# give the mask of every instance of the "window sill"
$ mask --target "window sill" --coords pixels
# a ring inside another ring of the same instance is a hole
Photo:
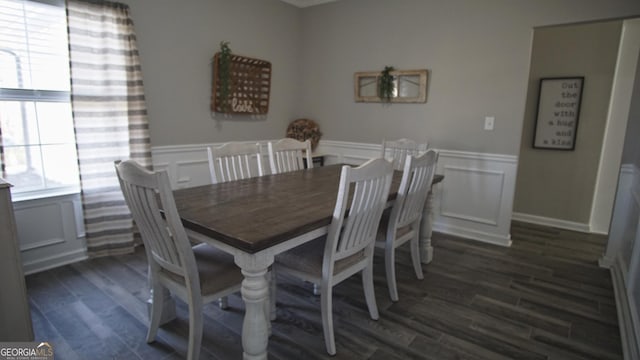
[[[47,199],[57,197],[75,195],[80,194],[80,188],[76,186],[71,186],[73,187],[68,187],[55,189],[18,193],[12,194],[12,202],[15,203],[43,199]]]

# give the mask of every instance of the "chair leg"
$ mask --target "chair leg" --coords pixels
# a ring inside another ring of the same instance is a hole
[[[163,293],[164,287],[156,280],[154,276],[151,276],[149,280],[151,287],[151,301],[152,301],[150,314],[149,315],[149,327],[146,340],[148,344],[149,343],[154,342],[160,324],[162,313],[164,298]]]
[[[328,283],[323,281],[321,288],[321,313],[325,343],[326,349],[329,355],[336,355],[336,348],[335,344],[333,324],[332,309],[332,287]]]
[[[228,309],[229,305],[228,304],[228,298],[229,297],[225,296],[218,299],[218,304],[219,308],[224,310]]]
[[[419,230],[414,231],[415,235],[412,238],[410,242],[411,252],[412,261],[415,273],[417,278],[421,280],[424,278],[422,268],[420,256],[419,243]]]
[[[363,286],[364,289],[366,302],[370,313],[370,317],[374,320],[379,320],[379,314],[375,297],[373,277],[373,264],[371,260],[367,267],[363,270],[362,274]]]
[[[395,269],[395,249],[394,244],[390,244],[387,242],[385,249],[385,264],[386,276],[388,287],[389,293],[391,300],[395,302],[399,300],[397,288]]]
[[[203,328],[202,300],[199,294],[189,294],[189,330],[188,349],[187,360],[198,360],[200,354]]]

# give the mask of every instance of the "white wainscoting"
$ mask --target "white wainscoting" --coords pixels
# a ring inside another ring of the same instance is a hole
[[[195,144],[193,145],[186,145],[155,147],[152,148],[152,158],[154,170],[167,170],[170,178],[171,184],[173,189],[199,186],[211,183],[210,175],[208,167],[207,146],[216,146],[221,144]]]
[[[84,237],[84,232],[80,194],[70,194],[45,198],[17,201],[13,203],[23,266],[25,274],[30,274],[85,259],[87,258]]]
[[[439,149],[440,154],[437,172],[445,175],[445,180],[434,188],[435,221],[433,230],[505,246],[510,246],[510,225],[516,174],[517,156],[466,152]],[[167,169],[174,189],[202,185],[210,182],[208,170],[206,147],[221,144],[206,144],[154,147],[152,151],[153,162],[156,169]],[[322,140],[314,153],[325,155],[325,164],[347,163],[357,165],[369,159],[380,155],[380,144],[371,144]],[[263,146],[263,155],[266,161],[266,146]]]
[[[440,149],[440,153],[437,172],[445,176],[443,183],[434,191],[435,199],[435,215],[434,230],[505,246],[511,246],[510,228],[514,194],[517,165],[517,157],[513,156],[455,151]]]
[[[623,164],[621,168],[614,210],[606,253],[600,261],[601,266],[610,268],[612,275],[621,334],[624,359],[640,359],[640,287],[639,280],[640,272],[640,169],[633,164]]]
[[[511,244],[509,230],[511,218],[517,160],[515,156],[465,152],[441,149],[437,172],[445,175],[445,180],[434,188],[434,205],[435,215],[434,230],[464,237],[506,246]],[[85,259],[86,251],[80,197],[78,193],[39,199],[16,201],[14,207],[25,273],[29,274]],[[219,143],[153,147],[152,154],[154,167],[158,170],[164,169],[168,171],[173,188],[191,187],[210,183],[206,147],[220,145]],[[380,144],[371,144],[323,140],[315,151],[325,155],[325,164],[346,163],[356,165],[380,154]],[[263,163],[268,173],[268,163],[266,153],[266,141],[263,141]]]
[[[445,175],[444,181],[434,187],[434,230],[441,232],[505,246],[511,245],[510,228],[517,164],[517,156],[467,152],[442,149],[438,149],[439,153],[437,173]],[[381,151],[381,144],[368,144],[333,141],[321,141],[316,152],[330,155],[325,158],[326,163],[342,163],[358,164],[372,157],[379,156]]]

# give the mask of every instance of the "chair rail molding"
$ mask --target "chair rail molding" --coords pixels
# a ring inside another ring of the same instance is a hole
[[[437,173],[445,175],[445,180],[434,187],[434,230],[440,232],[505,246],[511,245],[510,229],[515,183],[517,156],[438,149],[439,155]],[[152,147],[153,164],[156,169],[167,169],[173,188],[179,188],[203,185],[210,182],[208,168],[206,146],[218,146],[223,143]],[[380,157],[381,145],[377,144],[325,140],[321,140],[314,153],[325,155],[325,165],[343,163],[358,165],[371,158]],[[266,144],[269,140],[260,141],[263,157],[267,157]]]

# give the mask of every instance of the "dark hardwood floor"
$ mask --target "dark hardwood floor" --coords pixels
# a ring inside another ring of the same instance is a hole
[[[397,268],[400,302],[389,301],[381,253],[376,256],[375,287],[380,315],[378,322],[369,318],[359,277],[354,277],[337,286],[334,293],[334,316],[338,359],[567,359],[622,359],[614,296],[609,271],[597,267],[597,260],[603,251],[605,241],[603,237],[514,222],[512,229],[513,247],[505,248],[434,233],[435,260],[425,267],[425,280],[415,280],[407,250],[399,251]],[[179,359],[185,357],[188,326],[186,305],[178,300],[177,319],[162,327],[155,343],[146,345],[147,315],[146,261],[143,249],[126,256],[95,259],[28,276],[27,283],[36,339],[53,343],[56,359]],[[319,297],[312,295],[311,285],[285,276],[278,276],[277,319],[273,324],[269,345],[269,357],[273,359],[326,359],[320,314]],[[239,294],[229,298],[230,309],[222,311],[213,303],[205,307],[202,359],[241,359],[241,329],[244,307]]]

